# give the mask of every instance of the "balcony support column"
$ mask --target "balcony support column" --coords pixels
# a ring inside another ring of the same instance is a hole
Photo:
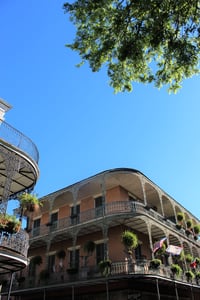
[[[5,147],[2,151],[1,155],[4,157],[5,175],[6,177],[4,183],[0,183],[4,185],[3,190],[2,197],[0,205],[0,213],[5,213],[7,209],[7,203],[9,199],[11,187],[15,173],[19,171],[20,167],[20,160],[18,159],[16,154],[12,153],[8,150]]]
[[[146,194],[145,189],[145,183],[143,177],[140,177],[142,190],[143,194],[144,202],[145,207],[147,204]]]
[[[152,260],[154,258],[153,249],[153,245],[151,233],[151,224],[152,223],[148,222],[147,227],[149,240],[149,244],[152,255]]]
[[[108,259],[109,257],[108,249],[107,245],[108,235],[108,225],[104,223],[101,225],[103,235],[104,247],[104,259]]]

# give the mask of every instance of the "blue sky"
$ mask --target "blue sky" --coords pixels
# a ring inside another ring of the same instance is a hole
[[[109,86],[105,69],[97,73],[92,73],[87,65],[80,68],[74,66],[81,61],[78,55],[65,47],[66,43],[72,42],[75,30],[62,8],[64,1],[58,0],[51,1],[43,0],[0,0],[0,96],[14,107],[5,116],[5,121],[32,139],[37,146],[40,154],[39,166],[40,170],[40,176],[35,191],[40,197],[93,175],[104,170],[112,168],[125,167],[138,169],[194,214],[200,218],[200,212],[197,204],[200,198],[199,180],[200,160],[200,120],[199,116],[200,108],[200,97],[198,91],[200,83],[200,77],[196,76],[185,81],[181,90],[175,95],[168,95],[166,88],[159,90],[150,85],[134,84],[133,93],[124,93],[115,95]]]

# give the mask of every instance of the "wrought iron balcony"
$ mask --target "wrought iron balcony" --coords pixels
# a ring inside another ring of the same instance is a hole
[[[129,266],[127,262],[124,261],[112,262],[111,266],[108,270],[106,274],[101,272],[98,266],[91,266],[81,267],[74,272],[70,274],[65,270],[60,271],[55,268],[54,272],[46,271],[44,277],[39,274],[35,276],[31,277],[26,277],[20,278],[16,278],[13,284],[13,290],[27,289],[34,288],[39,288],[45,286],[65,285],[69,285],[70,283],[79,282],[87,280],[87,283],[92,282],[96,279],[97,280],[105,277],[110,280],[126,276],[132,276],[137,275],[151,277],[158,277],[161,279],[175,281],[175,280],[180,283],[199,284],[199,280],[195,278],[188,280],[187,276],[183,273],[178,277],[174,276],[170,269],[170,266],[166,266],[162,265],[156,269],[150,269],[150,261],[146,260],[139,260],[133,265]],[[6,287],[3,288],[6,289]]]
[[[0,255],[1,259],[0,264],[0,274],[17,271],[27,266],[28,262],[27,257],[27,253],[29,245],[29,237],[28,235],[25,231],[21,230],[18,233],[14,234],[10,234],[4,231],[0,231]]]
[[[24,152],[29,156],[37,163],[38,163],[39,157],[39,153],[36,146],[35,145],[31,140],[19,131],[4,121],[2,122],[1,120],[0,127],[0,140],[2,140],[7,143],[10,144]]]

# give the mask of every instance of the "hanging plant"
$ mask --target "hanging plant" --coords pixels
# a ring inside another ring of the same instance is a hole
[[[170,270],[171,268],[172,273],[178,277],[180,276],[182,272],[182,268],[177,264],[172,264]]]
[[[132,232],[128,230],[127,230],[122,233],[122,242],[125,247],[128,251],[132,251],[134,249],[138,246],[138,239],[137,235]]]
[[[164,242],[161,247],[161,248],[158,249],[155,254],[157,256],[161,256],[165,254],[166,250],[166,245]]]
[[[194,235],[194,239],[197,240],[198,240],[198,239],[200,232],[200,225],[199,224],[195,224],[197,225],[194,225],[193,229]]]
[[[56,254],[56,256],[60,259],[64,259],[66,255],[66,253],[64,249],[59,250]]]
[[[41,265],[43,261],[41,256],[39,254],[38,256],[34,256],[31,260],[31,264],[36,265]]]
[[[191,219],[189,219],[186,221],[186,225],[189,230],[192,226],[193,224],[193,223]]]
[[[193,260],[193,256],[190,254],[186,254],[185,256],[185,260],[187,263],[191,263]]]
[[[198,272],[200,271],[196,272],[195,277],[197,281],[197,285],[199,282],[200,276],[200,272]]]
[[[90,240],[86,241],[86,242],[83,247],[84,251],[85,252],[89,255],[93,255],[92,254],[94,251],[96,247],[96,246],[95,242],[94,242]]]
[[[182,212],[178,212],[177,214],[177,218],[178,222],[183,222],[185,218],[185,214]]]
[[[198,266],[200,263],[200,258],[198,257],[197,258],[196,256],[195,261]]]
[[[191,219],[188,219],[186,222],[186,230],[185,231],[188,236],[191,234],[193,234],[192,227],[193,223]]]
[[[42,204],[39,200],[37,196],[34,194],[26,193],[24,193],[20,195],[19,194],[18,199],[20,203],[21,216],[23,216],[26,211],[30,212],[34,212],[42,206]]]

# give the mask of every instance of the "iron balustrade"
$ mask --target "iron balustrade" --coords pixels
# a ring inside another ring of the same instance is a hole
[[[167,225],[174,229],[175,229],[175,224],[168,224],[163,217],[156,212],[147,210],[145,206],[141,203],[133,201],[113,201],[115,202],[108,203],[104,206],[87,210],[77,214],[77,215],[70,216],[60,219],[54,224],[41,225],[41,226],[32,229],[30,233],[30,238],[39,237],[46,235],[52,232],[61,231],[67,228],[74,226],[80,225],[88,222],[106,217],[123,214],[133,215],[140,214],[147,215],[159,221],[165,222]]]
[[[70,275],[65,268],[61,272],[55,265],[54,271],[49,271],[48,275],[45,279],[41,279],[39,274],[37,274],[33,277],[27,276],[22,283],[18,283],[17,280],[13,283],[13,290],[39,287],[44,286],[58,285],[78,281],[86,280],[88,281],[100,278],[106,277],[110,279],[119,277],[124,276],[142,275],[143,276],[153,276],[174,281],[175,280],[181,283],[199,284],[198,280],[194,278],[188,282],[187,276],[183,272],[180,277],[175,277],[170,269],[170,266],[161,265],[158,269],[150,269],[150,260],[137,260],[130,268],[127,261],[120,261],[112,262],[110,270],[108,274],[102,274],[99,269],[98,265],[94,265],[86,267],[80,267],[76,273]]]
[[[0,139],[12,145],[21,150],[27,154],[37,163],[38,163],[39,159],[39,153],[37,148],[35,144],[27,137],[19,131],[4,121],[2,122],[1,120],[0,125]]]
[[[14,234],[10,234],[4,231],[1,231],[0,234],[0,247],[3,249],[7,250],[11,250],[18,253],[23,256],[24,256],[25,260],[27,258],[27,254],[29,246],[29,237],[27,233],[23,230],[20,230],[18,233]]]

